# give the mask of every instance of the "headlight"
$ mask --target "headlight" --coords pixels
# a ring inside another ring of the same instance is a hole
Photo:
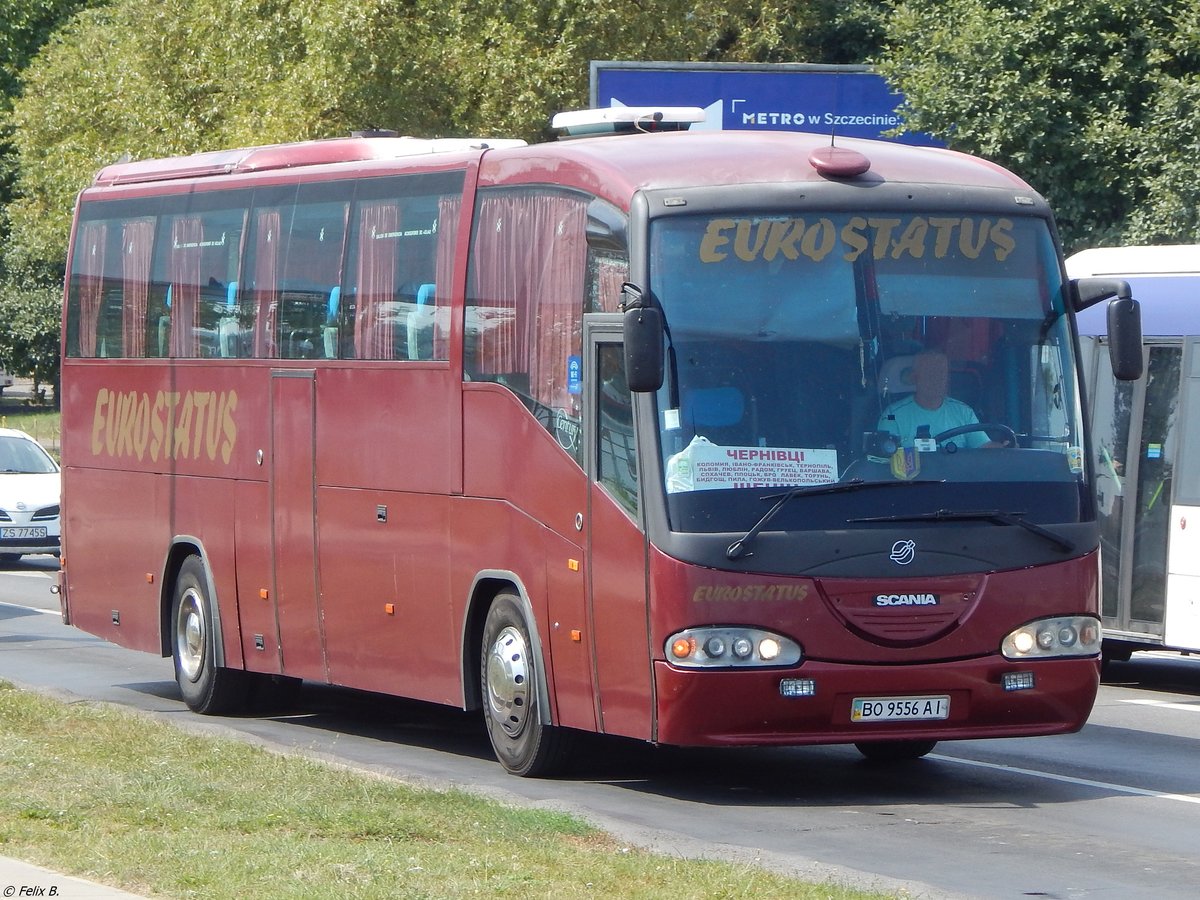
[[[1002,643],[1001,650],[1006,658],[1015,660],[1037,658],[1052,658],[1094,656],[1101,652],[1101,622],[1093,616],[1074,616],[1038,620],[1026,624],[1007,635]]]
[[[668,638],[665,645],[666,659],[673,665],[692,668],[790,666],[800,662],[803,654],[798,643],[780,635],[756,629],[733,627],[704,627],[688,629],[677,633]]]

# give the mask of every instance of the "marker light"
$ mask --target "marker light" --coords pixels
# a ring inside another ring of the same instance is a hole
[[[668,661],[677,666],[689,668],[737,668],[771,666],[789,666],[798,664],[803,657],[799,644],[785,637],[758,629],[735,627],[700,627],[686,630],[671,636],[666,643]]]
[[[810,697],[816,695],[816,684],[815,679],[788,679],[786,678],[781,680],[779,685],[780,695],[786,698]]]
[[[1067,616],[1033,621],[1018,628],[1005,637],[1001,646],[1002,655],[1010,659],[1081,657],[1094,656],[1100,653],[1102,636],[1099,620],[1091,616]]]
[[[1007,672],[1002,675],[1001,683],[1003,689],[1007,692],[1026,690],[1030,690],[1034,688],[1036,684],[1034,672],[1021,671],[1019,672]]]

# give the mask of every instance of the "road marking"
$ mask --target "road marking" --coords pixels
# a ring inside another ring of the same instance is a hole
[[[938,754],[930,754],[927,758],[964,765],[1039,778],[1118,793],[1196,804],[1200,804],[1200,796],[1163,792],[1057,774],[1007,765],[991,763],[975,760],[951,757]]]
[[[1200,701],[1187,703],[1188,702],[1175,702],[1147,699],[1119,699],[1118,702],[1130,704],[1149,706],[1160,708],[1194,712],[1200,712]]]
[[[36,607],[26,606],[22,604],[11,603],[0,600],[0,606],[7,606],[12,608],[21,609],[26,611],[61,617],[61,611],[56,609],[44,609]]]

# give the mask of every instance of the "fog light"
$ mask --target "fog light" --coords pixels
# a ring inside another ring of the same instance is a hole
[[[1002,686],[1005,691],[1012,691],[1029,690],[1035,688],[1035,677],[1033,672],[1025,671],[1027,672],[1007,672],[1002,674]]]
[[[807,697],[815,696],[816,690],[815,679],[781,679],[779,687],[781,696],[788,698]]]

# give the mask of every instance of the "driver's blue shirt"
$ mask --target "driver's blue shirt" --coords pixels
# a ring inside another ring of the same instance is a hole
[[[949,397],[945,398],[938,409],[930,410],[919,405],[911,394],[890,405],[880,418],[877,429],[899,435],[903,446],[911,448],[920,426],[927,426],[930,437],[959,426],[978,423],[977,416],[969,405]],[[953,444],[958,447],[977,448],[990,441],[989,436],[981,429],[956,436],[941,442],[942,445]]]

